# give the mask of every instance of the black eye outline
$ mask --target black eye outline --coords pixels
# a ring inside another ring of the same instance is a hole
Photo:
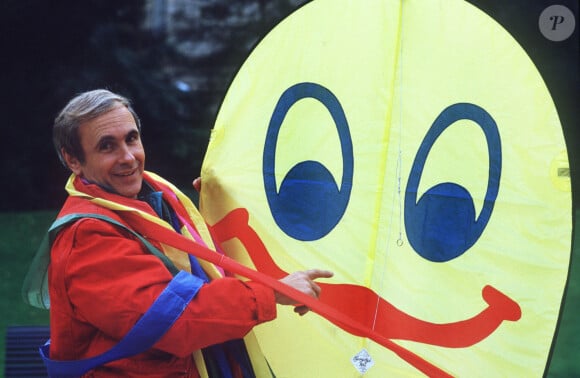
[[[456,103],[443,110],[433,123],[422,142],[414,160],[405,191],[404,214],[406,234],[412,247],[421,257],[434,262],[446,262],[463,254],[479,239],[490,219],[499,190],[502,165],[501,141],[497,125],[489,113],[479,106],[468,103]],[[483,207],[476,220],[472,197],[466,189],[456,183],[441,183],[429,189],[417,201],[417,190],[426,160],[431,148],[440,135],[455,122],[464,119],[474,121],[484,132],[488,146],[489,162],[488,182]]]
[[[347,120],[343,108],[334,94],[326,88],[316,83],[304,82],[289,87],[280,97],[270,120],[264,145],[263,160],[263,172],[264,186],[271,212],[279,228],[289,236],[301,241],[312,241],[324,237],[339,223],[349,203],[353,180],[354,162],[352,141]],[[312,98],[319,101],[329,112],[336,126],[340,142],[343,164],[342,185],[338,188],[332,174],[320,162],[310,161],[303,161],[292,167],[283,180],[278,191],[275,175],[275,158],[279,132],[288,111],[295,103],[304,98]]]

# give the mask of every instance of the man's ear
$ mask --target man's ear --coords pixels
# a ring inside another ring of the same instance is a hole
[[[66,152],[64,148],[62,148],[61,151],[63,157],[68,167],[74,174],[78,176],[82,173],[82,166],[80,162],[77,158]]]

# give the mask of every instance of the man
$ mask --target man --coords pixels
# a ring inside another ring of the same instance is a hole
[[[145,155],[140,134],[140,122],[128,100],[107,90],[95,90],[80,94],[69,102],[56,118],[53,131],[53,140],[60,159],[73,172],[66,186],[69,195],[58,218],[77,213],[105,216],[124,225],[127,229],[100,219],[85,217],[66,225],[57,235],[52,245],[49,275],[51,337],[50,359],[58,361],[76,361],[103,354],[115,347],[132,329],[138,321],[151,315],[148,311],[169,286],[173,287],[182,273],[174,277],[162,259],[151,253],[134,232],[142,236],[167,256],[178,270],[190,272],[178,290],[190,291],[188,281],[198,288],[182,311],[153,347],[133,355],[96,366],[84,375],[88,377],[196,377],[202,375],[213,377],[228,377],[260,375],[255,365],[261,362],[255,347],[241,341],[253,327],[276,317],[276,304],[296,305],[292,299],[260,283],[240,280],[223,274],[218,267],[197,259],[170,246],[148,227],[153,223],[159,224],[204,246],[216,250],[207,228],[193,204],[171,184],[144,169]],[[320,290],[314,279],[333,276],[331,272],[317,269],[289,274],[279,281],[313,297],[318,297]],[[308,309],[299,306],[296,311],[303,315]],[[163,310],[158,319],[166,321]]]

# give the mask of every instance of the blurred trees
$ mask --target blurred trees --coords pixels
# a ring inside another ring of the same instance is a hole
[[[143,123],[143,137],[147,152],[147,169],[156,171],[182,187],[189,187],[192,179],[198,175],[211,128],[221,101],[233,76],[255,43],[278,22],[304,1],[222,0],[136,0],[124,2],[61,0],[49,2],[40,0],[3,0],[0,6],[0,41],[2,49],[2,64],[0,69],[3,147],[0,151],[0,179],[3,184],[0,211],[59,208],[66,196],[63,188],[68,172],[60,165],[52,148],[51,129],[54,117],[72,96],[86,90],[102,87],[118,92],[130,98]]]
[[[15,210],[52,209],[60,207],[66,195],[63,188],[68,173],[59,163],[52,148],[51,133],[52,122],[56,114],[72,96],[81,91],[104,87],[130,97],[143,122],[143,136],[147,151],[147,169],[158,172],[182,188],[189,188],[191,179],[198,175],[213,121],[230,82],[253,46],[277,23],[307,0],[136,0],[115,2],[96,0],[0,0],[0,82],[3,93],[0,102],[3,146],[0,150],[0,181],[3,187],[0,203],[0,211]],[[534,45],[537,24],[533,15],[541,10],[545,2],[534,3],[533,9],[519,17],[519,5],[497,0],[469,0],[507,27],[537,64],[555,100],[565,130],[574,177],[578,177],[580,153],[574,145],[580,136],[577,126],[578,72],[563,74],[578,57],[577,37],[557,44]],[[580,185],[575,185],[575,199],[580,197]],[[577,14],[578,5],[570,0],[569,4]]]

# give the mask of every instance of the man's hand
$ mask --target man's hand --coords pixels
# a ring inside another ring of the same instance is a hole
[[[333,276],[333,272],[325,270],[316,269],[294,272],[283,278],[279,281],[303,293],[316,298],[320,296],[321,288],[313,281],[318,278],[329,278]],[[301,315],[306,314],[309,310],[307,306],[301,305],[292,299],[278,292],[275,292],[276,303],[283,305],[292,305],[296,306],[294,311]],[[201,192],[202,181],[200,176],[193,180],[192,185],[197,192]]]
[[[201,190],[201,177],[197,177],[197,178],[193,180],[192,184],[195,190],[199,193]]]
[[[303,293],[315,298],[319,297],[321,290],[321,288],[313,281],[318,278],[329,278],[333,276],[333,272],[325,270],[311,269],[312,270],[294,272],[283,278],[279,281]],[[302,316],[309,311],[308,307],[299,305],[296,301],[278,292],[275,293],[277,303],[283,305],[293,305],[298,306],[293,310]]]

